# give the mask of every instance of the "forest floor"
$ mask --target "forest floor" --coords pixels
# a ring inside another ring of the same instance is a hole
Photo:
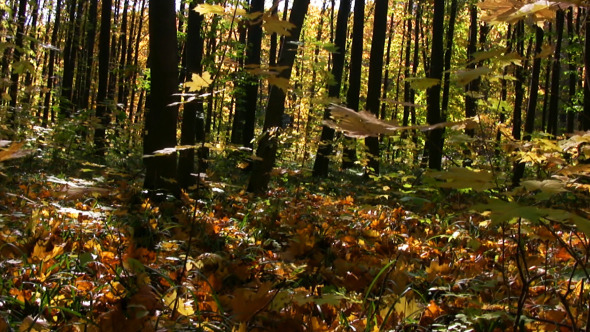
[[[386,331],[390,330],[507,331],[516,330],[563,331],[587,329],[589,299],[588,275],[589,241],[571,225],[544,219],[533,222],[523,218],[508,218],[500,223],[476,208],[489,200],[490,192],[441,188],[419,183],[417,176],[401,172],[369,181],[352,172],[325,180],[315,180],[302,172],[281,169],[275,173],[276,182],[264,197],[253,196],[213,175],[178,201],[164,196],[149,199],[142,195],[140,178],[86,162],[62,172],[41,167],[34,161],[18,160],[5,164],[0,198],[0,331],[181,331]],[[589,206],[586,194],[565,195],[556,198],[570,209]]]

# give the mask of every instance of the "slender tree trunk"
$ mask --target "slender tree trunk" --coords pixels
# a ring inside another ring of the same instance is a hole
[[[328,87],[328,97],[339,97],[342,84],[342,79],[346,49],[346,31],[351,5],[350,0],[340,0],[340,5],[337,19],[335,37],[335,45],[337,50],[333,55],[332,76],[336,82]],[[332,153],[333,148],[332,143],[334,136],[334,130],[326,126],[323,126],[319,145],[313,171],[313,176],[325,177],[328,175],[329,163],[329,157]],[[324,119],[329,119],[329,108],[324,111]]]
[[[201,29],[203,22],[203,16],[199,13],[193,10],[200,1],[193,1],[190,6],[187,29],[187,37],[184,56],[186,65],[187,74],[190,78],[193,73],[202,74],[202,63],[204,40],[201,34]],[[196,99],[184,105],[181,129],[181,145],[195,145],[196,141],[201,142],[205,142],[204,125],[203,103],[201,99]],[[180,150],[178,168],[178,181],[181,188],[185,189],[194,183],[194,179],[191,175],[194,171],[194,149]],[[198,147],[199,162],[198,173],[204,172],[204,158],[207,153],[205,147]]]
[[[103,0],[101,6],[101,24],[99,38],[99,77],[97,97],[96,117],[98,120],[99,124],[95,129],[94,137],[95,151],[96,155],[100,158],[104,158],[106,151],[106,129],[109,123],[109,116],[107,96],[109,69],[110,71],[110,57],[109,50],[112,4],[111,0]]]
[[[590,20],[587,19],[585,25],[585,30],[584,53],[584,92],[584,108],[582,118],[582,129],[585,131],[590,130]]]
[[[150,54],[151,87],[149,101],[149,109],[145,116],[144,147],[144,155],[150,156],[143,159],[146,167],[146,173],[144,188],[149,190],[166,189],[176,195],[180,194],[178,188],[170,179],[176,179],[176,153],[159,156],[153,156],[155,151],[176,146],[176,131],[178,111],[178,106],[171,106],[179,99],[173,95],[177,92],[178,80],[177,37],[175,4],[174,0],[150,0],[149,7],[149,30],[150,42],[149,46]],[[162,50],[170,50],[163,53]]]
[[[375,0],[375,12],[370,59],[368,87],[367,94],[366,109],[377,117],[379,116],[379,99],[381,92],[381,87],[383,64],[383,59],[385,39],[387,26],[387,20],[388,0]],[[368,149],[368,165],[367,173],[374,174],[379,174],[379,166],[380,156],[379,141],[377,137],[366,137],[365,142]]]
[[[285,91],[274,85],[272,85],[266,112],[262,138],[259,143],[257,154],[258,159],[254,162],[252,174],[249,182],[248,191],[256,193],[262,193],[267,189],[270,178],[270,173],[275,164],[276,154],[278,148],[280,131],[285,104]],[[308,8],[310,0],[294,0],[289,21],[296,26],[290,30],[291,35],[287,36],[279,57],[278,65],[287,68],[280,72],[279,77],[289,80],[297,51],[297,44]]]
[[[564,19],[564,11],[560,9],[556,13],[556,33],[557,33],[555,50],[552,70],[551,85],[551,93],[549,102],[548,125],[547,132],[557,137],[558,131],[559,98],[561,91],[560,81],[561,75],[561,46],[563,37]]]
[[[353,34],[351,47],[349,83],[346,99],[346,103],[349,108],[358,111],[359,107],[359,100],[361,84],[362,63],[363,51],[364,18],[365,0],[354,0],[354,7]],[[342,168],[347,169],[353,167],[357,159],[356,154],[355,139],[345,137],[343,145],[344,145],[342,161]]]
[[[513,115],[513,122],[512,135],[515,140],[521,140],[522,114],[522,105],[524,97],[524,91],[523,87],[524,77],[524,69],[520,66],[516,66],[515,71],[515,91],[514,93],[515,97]],[[524,55],[524,21],[519,21],[515,27],[514,38],[516,41],[516,51],[520,56]]]
[[[74,109],[74,79],[79,41],[79,34],[81,22],[81,17],[83,6],[85,2],[80,0],[73,0],[70,7],[69,16],[70,23],[67,31],[68,35],[65,45],[64,54],[63,76],[61,89],[60,108],[60,112],[59,116],[63,118],[68,118],[72,116]]]
[[[573,133],[574,129],[574,120],[575,116],[574,107],[577,102],[575,100],[576,91],[576,87],[578,80],[577,66],[575,65],[576,57],[575,52],[570,50],[568,53],[569,60],[568,63],[568,69],[569,73],[568,80],[568,90],[569,98],[568,107],[566,115],[566,133]],[[568,45],[572,44],[574,41],[576,31],[574,30],[573,13],[573,7],[569,7],[567,10],[567,17]]]
[[[408,126],[409,119],[410,113],[410,97],[411,91],[410,81],[407,79],[411,77],[412,49],[412,34],[414,33],[412,23],[412,14],[414,9],[414,5],[413,0],[409,0],[407,13],[408,17],[407,21],[407,27],[405,53],[405,57],[404,76],[405,80],[404,85],[404,100],[405,104],[402,119],[402,126]],[[405,131],[401,134],[403,139],[408,135]],[[417,40],[414,41],[417,43]]]
[[[534,125],[538,96],[540,72],[541,70],[541,58],[536,56],[541,53],[543,41],[544,33],[542,28],[535,26],[535,56],[533,63],[529,93],[529,98],[527,107],[524,131],[525,131],[524,140],[529,141],[534,130]],[[515,188],[520,184],[520,180],[523,178],[526,164],[523,162],[515,163],[512,180],[512,184]]]
[[[27,0],[19,0],[16,36],[15,37],[15,45],[13,53],[13,65],[17,65],[21,60],[23,48],[23,41],[26,16],[26,10]],[[20,108],[16,106],[20,104],[18,101],[19,77],[18,71],[13,70],[10,76],[10,87],[9,91],[10,101],[9,105],[10,111],[9,123],[15,134],[19,128],[18,122],[19,122],[17,111]]]
[[[89,108],[89,103],[92,87],[92,69],[94,65],[94,57],[93,57],[95,45],[96,26],[96,22],[89,18],[86,36],[86,44],[85,51],[87,52],[86,63],[85,71],[86,71],[85,77],[84,86],[81,99],[80,108],[85,109]],[[97,17],[98,12],[98,0],[90,0],[89,14],[88,12],[89,17]]]
[[[469,38],[467,52],[468,59],[471,61],[477,50],[478,24],[478,20],[477,16],[478,10],[476,4],[469,6],[470,18]],[[477,99],[470,94],[479,92],[479,80],[475,79],[465,86],[466,93],[465,102],[465,114],[466,118],[473,117],[477,114]],[[466,129],[466,134],[473,138],[475,133],[473,129]],[[474,62],[466,67],[470,70],[474,70],[478,64]]]
[[[428,77],[433,79],[442,80],[444,64],[444,49],[443,45],[444,33],[444,11],[445,7],[444,0],[434,0],[434,7],[432,27],[432,42],[429,72]],[[442,151],[444,143],[443,135],[444,133],[443,129],[437,129],[430,131],[427,135],[426,148],[429,168],[434,169],[442,169]],[[440,99],[441,85],[437,84],[427,90],[427,122],[430,124],[436,124],[442,122],[442,117],[440,105]]]
[[[50,112],[51,100],[55,80],[54,75],[54,68],[56,60],[58,36],[59,32],[61,16],[61,0],[57,0],[55,11],[55,20],[52,33],[51,40],[51,45],[52,47],[49,52],[50,52],[48,63],[47,80],[46,86],[47,90],[44,97],[43,109],[42,124],[43,127],[47,127],[49,122],[49,116],[54,112]]]

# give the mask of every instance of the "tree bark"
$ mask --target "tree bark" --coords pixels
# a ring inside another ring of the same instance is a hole
[[[332,75],[335,81],[333,84],[328,87],[328,97],[339,97],[342,84],[342,79],[346,49],[346,34],[348,19],[350,12],[351,4],[350,0],[341,0],[338,13],[335,36],[335,45],[337,50],[333,55]],[[329,157],[332,153],[333,148],[332,143],[335,134],[334,130],[326,126],[323,126],[319,145],[313,171],[313,176],[325,177],[328,175],[329,163]],[[329,109],[324,110],[324,119],[329,119]]]
[[[432,41],[429,71],[428,77],[435,79],[442,80],[444,64],[444,49],[443,45],[444,33],[444,11],[445,7],[444,0],[434,0],[434,9],[432,27]],[[443,133],[443,129],[436,129],[428,132],[426,143],[426,149],[429,169],[442,169],[442,149],[444,144]],[[436,124],[442,121],[440,102],[441,85],[437,84],[427,90],[427,122],[430,124]]]
[[[354,5],[353,34],[351,47],[350,64],[349,79],[348,83],[349,85],[346,98],[346,103],[348,108],[358,111],[359,107],[359,102],[363,54],[364,15],[365,0],[355,0]],[[356,140],[352,138],[344,138],[343,145],[342,169],[352,168],[357,160],[355,144]]]
[[[270,180],[270,172],[274,166],[279,142],[278,138],[280,131],[285,104],[285,91],[274,85],[271,88],[265,119],[262,136],[257,149],[257,160],[254,162],[253,169],[249,182],[248,191],[260,194],[264,192],[267,188]],[[310,1],[308,0],[294,0],[289,21],[296,26],[290,31],[291,35],[286,37],[279,58],[278,65],[286,68],[279,73],[278,77],[289,80],[297,51],[297,44]]]
[[[161,149],[176,147],[176,130],[178,110],[178,106],[170,106],[178,100],[174,95],[177,91],[178,79],[177,38],[175,4],[174,0],[150,0],[149,7],[149,34],[150,40],[149,49],[150,53],[151,87],[149,101],[149,109],[145,115],[144,144],[144,163],[146,167],[146,173],[144,188],[150,190],[165,189],[174,194],[179,195],[178,186],[170,180],[176,179],[176,153],[168,154],[161,156],[153,156],[154,152]]]
[[[109,123],[108,104],[107,98],[108,80],[110,68],[110,56],[109,52],[111,19],[111,14],[112,0],[103,0],[101,6],[101,24],[99,38],[99,77],[97,97],[96,117],[99,122],[95,129],[94,137],[95,151],[97,157],[104,158],[106,151],[106,129]]]
[[[375,0],[375,6],[374,21],[370,59],[366,109],[377,117],[379,117],[379,99],[381,91],[381,87],[384,49],[387,26],[387,20],[388,0]],[[366,137],[365,142],[368,149],[368,163],[367,174],[379,174],[380,151],[379,146],[379,141],[377,137]]]
[[[551,82],[551,89],[549,103],[547,132],[554,136],[558,136],[558,130],[559,98],[561,91],[560,81],[561,73],[561,46],[563,37],[564,19],[564,11],[560,8],[556,13],[556,33],[557,33],[553,63]]]

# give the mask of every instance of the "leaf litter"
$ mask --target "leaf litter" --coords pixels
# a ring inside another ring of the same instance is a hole
[[[0,325],[24,330],[153,331],[200,330],[231,331],[285,330],[290,331],[401,330],[419,326],[431,330],[467,330],[481,328],[513,330],[520,296],[527,299],[521,304],[522,322],[527,329],[582,328],[588,320],[587,311],[579,310],[588,301],[587,270],[581,259],[587,256],[588,240],[566,223],[546,221],[539,223],[547,210],[499,204],[486,205],[482,191],[488,188],[482,182],[476,191],[463,192],[449,185],[442,197],[427,191],[419,192],[424,202],[414,205],[388,183],[389,198],[378,202],[369,200],[376,185],[329,191],[311,184],[292,187],[277,187],[261,198],[228,189],[207,202],[185,195],[181,201],[155,203],[135,192],[125,179],[109,184],[88,180],[38,176],[13,179],[0,194],[3,210],[0,220]],[[527,182],[532,189],[554,191],[554,182]],[[63,194],[64,187],[89,189],[78,195]],[[452,184],[454,178],[436,173],[436,178]],[[467,207],[481,205],[477,212]],[[532,220],[513,218],[519,214]],[[521,272],[525,260],[527,273]],[[494,217],[496,207],[501,213]]]

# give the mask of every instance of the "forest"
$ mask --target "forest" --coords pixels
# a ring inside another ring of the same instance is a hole
[[[576,0],[275,0],[0,0],[0,331],[588,331],[590,327],[590,25],[588,2]]]

